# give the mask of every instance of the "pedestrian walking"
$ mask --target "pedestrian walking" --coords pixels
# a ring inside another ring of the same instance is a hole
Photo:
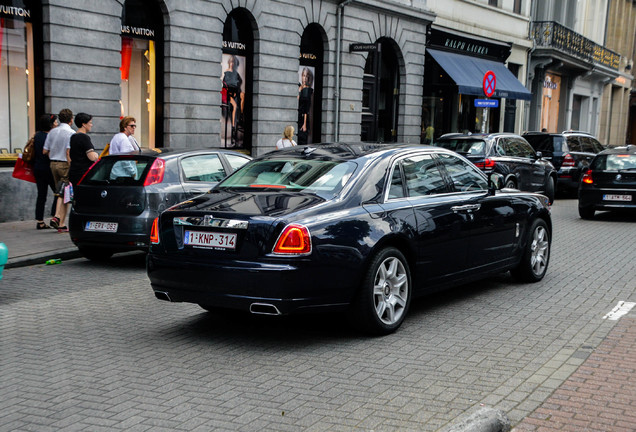
[[[51,114],[44,114],[38,119],[37,131],[34,137],[34,155],[33,172],[36,180],[37,190],[37,194],[35,210],[35,216],[37,223],[35,228],[39,230],[52,228],[44,222],[44,206],[45,206],[49,187],[55,193],[56,191],[55,184],[51,170],[49,156],[43,153],[45,142],[49,132],[59,124],[57,115]],[[50,217],[54,217],[56,210],[56,199],[53,199]]]
[[[69,232],[65,223],[68,207],[68,203],[64,203],[64,186],[69,183],[68,174],[70,166],[70,138],[75,132],[71,127],[73,119],[73,114],[71,110],[66,108],[61,110],[58,116],[60,124],[47,135],[44,146],[43,154],[48,155],[50,159],[50,164],[51,170],[55,184],[57,200],[55,216],[51,219],[50,224],[53,228],[57,228],[59,232]]]
[[[92,116],[86,113],[78,113],[75,118],[75,123],[78,128],[77,133],[70,138],[70,154],[71,162],[69,172],[69,179],[72,185],[77,185],[81,179],[91,166],[99,157],[88,134],[91,130],[93,125]]]
[[[125,116],[120,122],[120,132],[113,137],[110,143],[109,154],[111,155],[134,152],[140,152],[141,148],[133,136],[137,126],[135,117]]]

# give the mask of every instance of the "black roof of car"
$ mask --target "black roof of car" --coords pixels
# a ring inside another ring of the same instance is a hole
[[[636,145],[631,144],[626,146],[613,147],[602,151],[602,152],[598,153],[598,155],[619,154],[623,154],[628,153],[626,154],[636,155]]]

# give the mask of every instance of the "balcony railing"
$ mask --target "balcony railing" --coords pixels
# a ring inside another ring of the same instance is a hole
[[[562,25],[557,22],[551,21],[533,22],[533,38],[537,48],[552,48],[594,64],[602,65],[615,70],[619,70],[620,60],[620,55],[592,41]]]

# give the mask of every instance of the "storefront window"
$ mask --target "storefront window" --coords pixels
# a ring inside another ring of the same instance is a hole
[[[246,15],[248,13],[240,8],[231,13],[226,20],[223,33],[222,73],[220,78],[222,82],[221,99],[221,145],[226,148],[236,148],[251,151],[251,108],[252,86],[252,52],[253,38],[251,32],[250,21]]]
[[[321,127],[322,74],[323,56],[323,48],[320,27],[316,24],[310,24],[304,31],[301,41],[298,76],[298,117],[297,132],[298,144],[308,144],[321,141],[320,131]]]
[[[545,129],[549,132],[557,132],[558,130],[559,109],[560,103],[561,77],[558,75],[546,73],[543,85],[541,116],[541,129]]]
[[[4,125],[0,129],[0,152],[5,154],[18,152],[22,150],[29,137],[35,133],[35,104],[34,95],[35,91],[33,41],[33,28],[30,20],[31,10],[21,7],[0,5],[0,124]]]
[[[163,144],[155,142],[158,135],[157,105],[159,105],[157,87],[157,70],[159,63],[157,59],[157,45],[161,40],[161,19],[158,13],[152,14],[157,5],[141,0],[126,0],[122,17],[121,78],[121,97],[120,102],[121,110],[120,117],[131,116],[135,118],[137,126],[135,136],[140,145],[144,148],[154,148]]]

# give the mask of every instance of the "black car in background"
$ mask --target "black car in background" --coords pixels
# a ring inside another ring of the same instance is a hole
[[[99,260],[109,258],[113,253],[132,250],[148,250],[151,224],[161,211],[177,203],[206,192],[221,180],[252,158],[236,152],[220,150],[192,150],[176,151],[165,149],[160,152],[148,150],[141,153],[113,155],[101,158],[74,188],[74,200],[69,218],[70,238],[86,258]]]
[[[509,270],[520,280],[534,282],[543,279],[549,262],[552,227],[548,199],[542,195],[510,190],[498,192],[479,169],[458,154],[438,147],[352,143],[297,146],[262,155],[240,169],[208,192],[165,210],[153,225],[147,271],[155,296],[160,300],[197,303],[206,310],[233,309],[268,315],[347,309],[353,324],[373,333],[385,334],[396,330],[405,318],[413,296]]]
[[[504,177],[504,186],[509,188],[532,192],[539,192],[545,194],[552,204],[555,196],[556,172],[553,165],[534,150],[524,138],[516,134],[504,133],[480,134],[457,134],[445,134],[436,141],[434,145],[454,151],[467,158],[486,173],[493,172],[500,174]]]
[[[636,209],[636,145],[630,145],[625,147],[617,147],[603,151],[595,157],[582,177],[578,193],[579,201],[578,206],[580,218],[591,219],[597,210]]]
[[[549,160],[554,166],[557,171],[557,189],[566,192],[572,192],[577,190],[581,176],[586,170],[594,156],[605,149],[598,140],[591,135],[583,132],[565,132],[561,133],[533,132],[527,132],[522,135],[532,146],[537,152],[541,152],[544,158]]]

